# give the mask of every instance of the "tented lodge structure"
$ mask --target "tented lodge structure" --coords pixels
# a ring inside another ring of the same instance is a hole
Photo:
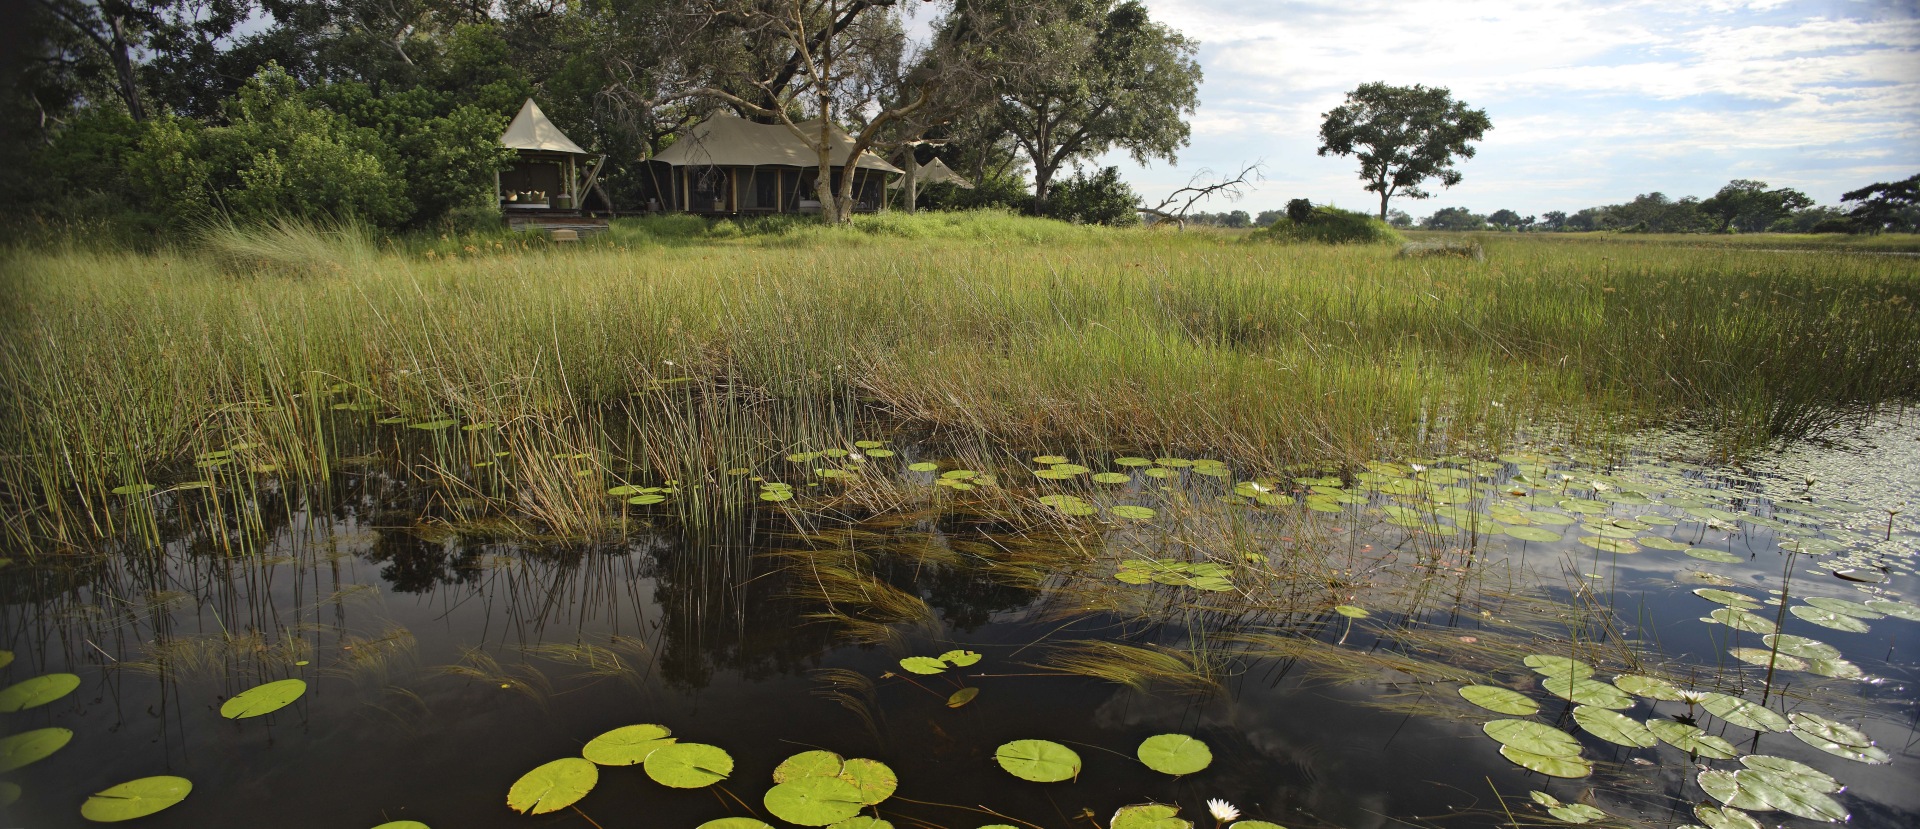
[[[502,145],[514,151],[514,159],[507,168],[496,174],[496,193],[501,210],[513,229],[566,227],[581,230],[605,229],[605,219],[587,219],[581,210],[585,194],[593,188],[605,159],[603,155],[597,158],[567,137],[541,110],[532,99],[527,99],[500,139]]]
[[[669,147],[647,161],[643,185],[647,191],[647,209],[724,216],[819,212],[815,185],[819,172],[817,152],[784,124],[760,124],[726,114],[716,114],[685,131]],[[871,152],[862,152],[852,167],[854,212],[876,212],[883,204],[887,176],[904,172]],[[830,159],[835,168],[832,185],[838,188],[854,143],[842,130],[831,129]],[[809,136],[818,136],[821,122],[811,121],[795,125]]]

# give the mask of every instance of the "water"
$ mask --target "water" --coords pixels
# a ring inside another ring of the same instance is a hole
[[[5,776],[22,789],[5,826],[76,826],[86,796],[115,783],[163,773],[192,779],[193,793],[143,826],[353,827],[411,818],[438,827],[546,825],[691,827],[732,814],[769,818],[761,800],[781,759],[815,747],[888,763],[902,783],[878,813],[898,826],[1083,826],[1133,802],[1177,803],[1200,826],[1210,797],[1286,827],[1480,826],[1548,818],[1526,796],[1537,789],[1647,827],[1693,823],[1698,766],[1739,769],[1668,748],[1626,749],[1585,735],[1519,656],[1574,653],[1598,665],[1600,679],[1634,669],[1861,726],[1893,760],[1873,766],[1822,753],[1791,734],[1761,734],[1692,712],[1741,751],[1802,760],[1847,785],[1836,797],[1862,828],[1920,825],[1920,756],[1914,732],[1920,622],[1884,617],[1851,634],[1786,614],[1784,630],[1837,646],[1868,678],[1853,681],[1745,666],[1728,649],[1764,646],[1759,635],[1699,620],[1717,607],[1691,591],[1716,586],[1764,599],[1790,568],[1789,597],[1916,599],[1914,514],[1898,514],[1885,541],[1886,510],[1920,497],[1920,422],[1885,418],[1841,443],[1797,446],[1741,469],[1695,465],[1645,452],[1613,469],[1551,455],[1515,456],[1455,491],[1409,467],[1375,467],[1375,485],[1338,513],[1220,502],[1231,481],[1184,471],[1085,494],[1090,502],[1151,504],[1159,514],[1139,522],[1101,515],[1075,523],[998,510],[902,510],[851,523],[808,522],[804,534],[774,506],[708,532],[637,523],[619,544],[532,544],[414,520],[448,512],[428,489],[379,463],[343,472],[328,493],[264,492],[242,551],[185,504],[195,492],[164,496],[159,551],[134,543],[53,566],[4,568],[5,685],[52,671],[78,674],[80,689],[49,705],[0,716],[7,733],[54,726],[75,732],[65,749]],[[682,740],[722,746],[736,763],[720,787],[669,790],[637,767],[607,767],[578,809],[526,818],[503,805],[515,779],[612,728],[661,723]],[[1580,737],[1592,777],[1545,779],[1507,761],[1479,726],[1500,716],[1460,701],[1462,678],[1518,688],[1543,704],[1532,718]],[[1578,526],[1542,523],[1568,541],[1423,533],[1499,503],[1581,519],[1590,500],[1604,519],[1668,518],[1631,533],[1727,553],[1717,562],[1650,547],[1629,555],[1581,545]],[[1156,650],[1186,670],[1136,687],[1061,670],[1061,654],[1111,644]],[[1048,785],[1016,780],[993,761],[996,746],[1031,737],[1071,746],[1085,764],[1076,780]],[[1155,557],[1226,563],[1232,591],[1116,581],[1117,562]],[[1191,733],[1211,746],[1212,766],[1179,779],[1151,771],[1132,756],[1144,737]],[[261,681],[303,677],[310,689],[296,704],[266,717],[229,722],[218,714],[223,700]],[[908,679],[897,660],[958,647],[984,655],[976,666]],[[1835,545],[1835,552],[1786,556],[1779,544],[1790,535]],[[1689,705],[1639,699],[1632,717],[1687,715]],[[1866,586],[1831,575],[1842,559],[1888,578]],[[1686,511],[1693,502],[1739,515],[1722,525]],[[1398,527],[1378,507],[1397,503],[1422,513]],[[1756,815],[1770,825],[1817,825],[1778,811]],[[970,705],[947,707],[958,687],[980,689]],[[1338,602],[1369,611],[1352,623],[1330,610]],[[1434,520],[1434,506],[1465,512]]]

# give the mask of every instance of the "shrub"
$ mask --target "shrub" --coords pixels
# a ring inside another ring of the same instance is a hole
[[[1286,217],[1297,224],[1303,224],[1308,222],[1313,218],[1314,207],[1308,199],[1302,198],[1297,198],[1289,201],[1286,206]]]
[[[1370,215],[1326,206],[1312,208],[1307,222],[1297,221],[1291,217],[1277,221],[1273,225],[1253,233],[1249,238],[1282,243],[1357,244],[1400,244],[1404,238],[1385,223]]]
[[[1120,180],[1117,167],[1107,167],[1090,177],[1078,172],[1072,177],[1055,185],[1051,190],[1045,210],[1047,217],[1078,223],[1117,226],[1131,226],[1139,224],[1138,195],[1124,182]]]

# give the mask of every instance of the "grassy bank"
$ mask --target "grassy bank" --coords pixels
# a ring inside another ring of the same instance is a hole
[[[1509,233],[1479,232],[1465,235],[1527,241],[1548,241],[1569,244],[1594,244],[1610,246],[1654,246],[1728,250],[1815,251],[1868,253],[1920,253],[1920,235],[1895,233],[1873,235],[1789,233],[1713,234],[1667,234],[1598,231],[1573,233]],[[1429,231],[1409,231],[1410,236],[1430,238],[1452,238],[1463,234]]]
[[[1729,452],[1815,431],[1867,406],[1910,400],[1920,391],[1920,264],[1900,257],[1841,257],[1493,237],[1488,262],[1395,260],[1389,248],[1255,245],[1217,234],[1102,230],[992,214],[878,217],[854,229],[626,222],[595,243],[565,248],[503,236],[380,246],[349,238],[303,236],[157,254],[17,249],[5,253],[0,376],[11,393],[3,476],[16,523],[59,514],[66,533],[109,532],[90,516],[125,482],[193,477],[196,457],[244,443],[277,475],[324,477],[337,457],[342,418],[452,419],[484,429],[434,439],[531,460],[580,449],[679,479],[768,463],[798,445],[820,448],[885,430],[1008,451],[1182,453],[1271,467],[1498,444],[1543,422],[1572,437],[1653,422],[1683,421],[1718,434]],[[565,471],[532,463],[516,485],[560,515],[582,494],[539,478]]]

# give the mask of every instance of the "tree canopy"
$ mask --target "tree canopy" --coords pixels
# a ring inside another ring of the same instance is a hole
[[[1378,82],[1364,84],[1348,93],[1343,104],[1324,114],[1318,155],[1356,155],[1360,161],[1359,177],[1366,182],[1365,189],[1380,196],[1379,218],[1386,221],[1390,199],[1396,195],[1414,199],[1429,198],[1432,194],[1421,187],[1425,182],[1437,179],[1443,187],[1450,187],[1463,179],[1455,164],[1457,159],[1474,157],[1475,151],[1470,142],[1480,140],[1493,125],[1486,112],[1454,100],[1448,88],[1422,86],[1400,87]]]

